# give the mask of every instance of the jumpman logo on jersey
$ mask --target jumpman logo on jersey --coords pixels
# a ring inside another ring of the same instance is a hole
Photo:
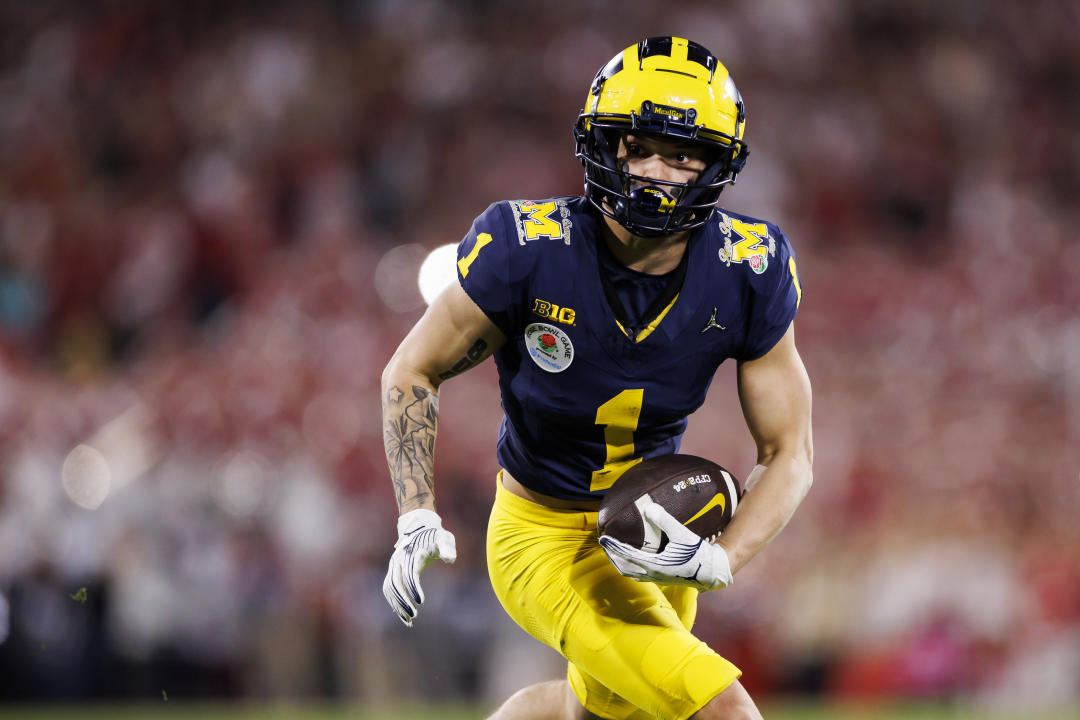
[[[701,329],[700,334],[705,334],[709,329],[714,328],[718,329],[722,331],[726,330],[726,327],[717,323],[718,307],[714,307],[711,315],[704,327]]]

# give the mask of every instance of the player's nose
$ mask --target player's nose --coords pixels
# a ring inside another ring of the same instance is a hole
[[[680,171],[665,162],[662,156],[658,154],[654,154],[649,156],[637,159],[636,168],[632,168],[631,172],[636,175],[654,180],[670,182],[679,182],[683,179],[680,176]]]

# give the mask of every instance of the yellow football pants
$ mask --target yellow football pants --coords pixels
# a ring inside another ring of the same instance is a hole
[[[547,508],[512,494],[503,487],[500,476],[487,534],[487,560],[491,581],[496,594],[508,614],[530,634],[561,653],[569,660],[568,679],[577,697],[590,712],[611,720],[682,720],[689,717],[741,675],[739,670],[690,633],[696,613],[697,590],[635,581],[620,575],[597,542],[597,513]]]

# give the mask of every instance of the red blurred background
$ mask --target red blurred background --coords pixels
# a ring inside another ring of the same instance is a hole
[[[647,35],[682,34],[710,47],[729,67],[748,105],[749,165],[722,204],[779,222],[796,247],[804,296],[796,331],[815,389],[816,486],[787,529],[730,589],[703,598],[700,634],[745,669],[744,683],[759,697],[940,698],[1002,708],[1062,707],[1080,701],[1080,256],[1076,197],[1080,196],[1080,10],[1073,2],[931,2],[547,2],[528,9],[487,1],[197,2],[3,3],[0,7],[0,701],[170,697],[495,700],[528,682],[561,674],[561,662],[510,623],[496,604],[483,567],[483,533],[494,480],[498,400],[491,363],[450,382],[442,390],[437,500],[460,545],[457,565],[424,574],[429,603],[413,631],[404,630],[379,592],[397,517],[381,446],[378,373],[424,307],[414,282],[420,260],[436,246],[457,241],[492,200],[580,193],[570,129],[595,70],[617,51]],[[739,414],[731,367],[723,367],[683,446],[745,474],[754,464],[753,445]]]

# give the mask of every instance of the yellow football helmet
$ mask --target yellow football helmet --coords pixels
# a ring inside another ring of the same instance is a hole
[[[575,125],[576,154],[585,166],[585,196],[598,210],[639,236],[659,236],[698,227],[709,221],[724,185],[735,182],[737,174],[743,169],[749,150],[742,138],[745,130],[745,106],[727,70],[708,49],[683,37],[650,37],[618,53],[597,73]],[[616,158],[621,136],[628,132],[644,133],[682,142],[691,141],[705,146],[709,153],[707,167],[693,183],[670,182],[636,176],[625,171]]]

